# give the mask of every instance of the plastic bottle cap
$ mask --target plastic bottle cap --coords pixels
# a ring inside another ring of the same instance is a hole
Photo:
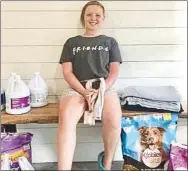
[[[40,73],[39,72],[35,72],[36,75],[40,75]]]

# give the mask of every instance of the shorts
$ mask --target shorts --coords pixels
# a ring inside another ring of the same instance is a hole
[[[61,98],[68,96],[76,96],[74,95],[82,96],[82,95],[70,87],[68,87],[63,90]],[[113,87],[111,87],[105,92],[105,96],[109,95],[112,96],[110,95],[118,96],[116,89],[112,86]]]

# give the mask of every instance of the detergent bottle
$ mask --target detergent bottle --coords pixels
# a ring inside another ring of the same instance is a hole
[[[39,72],[36,72],[33,76],[28,85],[29,89],[30,89],[31,97],[30,96],[31,102],[31,107],[40,107],[44,106],[48,104],[48,88],[44,80],[41,76]]]
[[[29,112],[31,108],[30,103],[30,93],[29,89],[26,84],[22,81],[20,75],[14,75],[16,76],[12,77],[8,83],[9,84],[5,94],[6,98],[6,112],[9,114],[21,114]]]

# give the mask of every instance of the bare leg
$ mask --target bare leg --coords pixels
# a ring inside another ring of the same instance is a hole
[[[61,99],[60,104],[59,120],[58,129],[58,138],[57,142],[58,142],[57,146],[58,154],[58,170],[71,170],[74,153],[76,142],[76,126],[83,113],[84,112],[86,107],[86,103],[84,98],[80,96],[68,96]]]
[[[120,136],[121,126],[121,116],[122,114],[119,100],[118,96],[114,95],[106,95],[104,100],[104,104],[102,120],[102,133],[104,144],[104,148],[105,152],[104,154],[103,165],[105,169],[110,170],[111,168],[112,163],[114,155],[118,141]]]

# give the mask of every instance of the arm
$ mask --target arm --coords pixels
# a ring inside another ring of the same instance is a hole
[[[72,63],[70,62],[66,62],[62,64],[62,67],[64,78],[70,86],[72,88],[81,94],[84,94],[85,90],[86,90],[78,80],[74,74],[73,75],[72,67]]]
[[[70,86],[72,88],[79,93],[84,96],[84,98],[88,101],[90,101],[90,96],[95,92],[97,91],[93,89],[87,90],[85,89],[73,73],[72,68],[72,63],[70,62],[66,62],[62,64],[62,67],[64,78]]]
[[[119,47],[118,42],[113,38],[112,37],[111,42],[112,44],[110,49],[109,52],[109,74],[107,78],[106,79],[106,90],[110,88],[115,82],[118,77],[119,70],[119,66],[122,62],[122,60]]]
[[[119,69],[119,67],[120,63],[118,62],[111,62],[109,66],[109,74],[105,81],[106,83],[106,90],[110,88],[115,82],[118,77]]]
[[[64,78],[70,86],[72,88],[79,93],[84,96],[84,97],[87,101],[90,100],[90,96],[94,90],[86,90],[79,81],[73,73],[72,62],[73,56],[71,48],[72,47],[71,40],[72,39],[68,39],[64,45],[61,56],[59,63],[62,64],[62,69],[64,77]]]

